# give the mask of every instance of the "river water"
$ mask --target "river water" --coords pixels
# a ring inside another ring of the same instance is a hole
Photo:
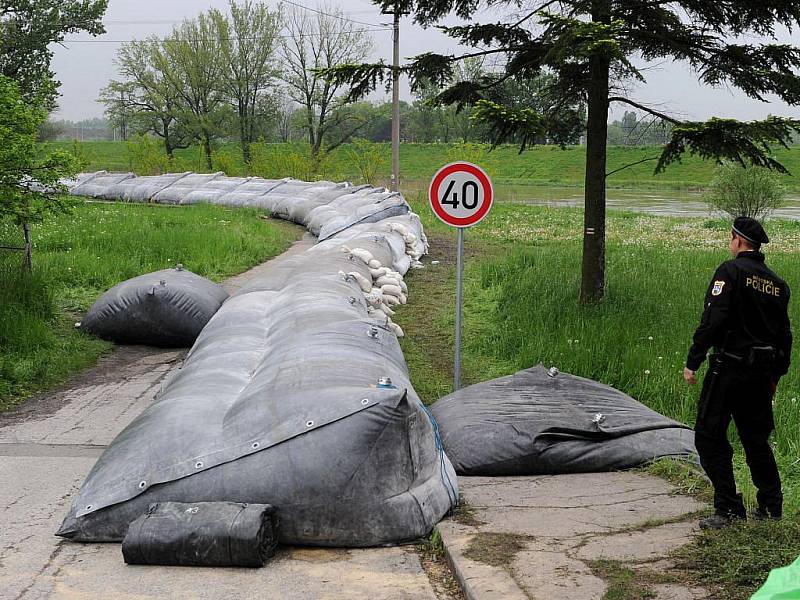
[[[612,209],[627,210],[665,216],[694,216],[707,217],[712,214],[703,198],[703,192],[683,190],[651,190],[607,189],[607,208]],[[552,207],[583,207],[583,187],[495,184],[495,200],[501,202],[509,202]],[[787,197],[785,206],[774,212],[772,216],[796,220],[800,220],[800,195],[793,193]],[[404,182],[403,191],[427,191],[428,181],[416,181]]]

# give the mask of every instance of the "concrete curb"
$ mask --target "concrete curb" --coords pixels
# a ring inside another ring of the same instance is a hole
[[[469,559],[464,554],[471,538],[477,530],[475,528],[459,524],[451,520],[446,520],[439,523],[437,527],[443,543],[446,558],[461,589],[468,600],[529,600],[528,596],[517,584],[506,570]]]

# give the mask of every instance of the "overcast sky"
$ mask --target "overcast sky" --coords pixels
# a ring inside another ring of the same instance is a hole
[[[186,0],[110,0],[104,20],[107,34],[95,38],[85,35],[70,35],[68,39],[77,41],[54,47],[53,69],[61,83],[60,111],[54,117],[75,120],[103,116],[103,106],[96,102],[99,91],[116,75],[113,60],[120,40],[140,39],[150,35],[168,36],[174,24],[213,7],[224,11],[228,4],[227,0],[200,1]],[[699,120],[717,116],[749,120],[763,118],[770,114],[800,117],[800,107],[790,107],[779,101],[764,103],[749,99],[737,90],[701,86],[683,63],[665,63],[647,70],[648,83],[631,90],[630,97],[681,117]],[[423,30],[406,17],[401,23],[401,56],[410,57],[427,51],[448,52],[458,50],[453,41],[434,29]],[[381,13],[367,0],[330,0],[351,18],[380,28],[392,18]],[[375,42],[375,58],[391,59],[391,31],[372,32]],[[800,46],[800,33],[781,30],[778,37],[782,42]],[[301,4],[312,7],[319,6],[314,0],[296,0]],[[620,117],[625,108],[618,104],[611,118]],[[400,97],[408,100],[413,99],[405,85]],[[496,14],[484,16],[483,20],[497,21]],[[276,0],[268,0],[268,4],[275,6]]]

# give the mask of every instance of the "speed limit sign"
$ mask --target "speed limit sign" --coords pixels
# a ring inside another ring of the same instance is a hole
[[[434,214],[445,223],[457,229],[455,343],[454,378],[454,390],[460,389],[461,369],[461,337],[464,243],[464,230],[478,223],[489,213],[493,199],[493,190],[491,182],[485,171],[476,165],[466,162],[455,162],[444,166],[435,173],[429,188],[429,202]]]
[[[493,188],[488,176],[479,166],[466,162],[455,162],[444,166],[434,176],[429,187],[429,201],[434,214],[445,223],[454,227],[463,228],[475,225],[487,215],[491,207],[493,198]]]

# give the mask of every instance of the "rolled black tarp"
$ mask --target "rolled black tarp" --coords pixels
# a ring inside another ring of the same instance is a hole
[[[276,552],[278,523],[276,509],[270,505],[227,502],[203,502],[193,503],[159,502],[150,505],[147,512],[132,522],[122,543],[123,558],[127,564],[167,565],[178,566],[216,566],[261,567]]]
[[[669,456],[688,458],[696,456],[692,429],[652,410],[620,391],[595,381],[539,366],[512,375],[469,386],[437,401],[431,409],[439,425],[444,448],[458,474],[491,476],[552,474],[606,471],[635,467],[655,458]]]
[[[199,334],[229,295],[222,287],[209,280],[184,269],[180,265],[173,269],[167,269],[143,275],[124,281],[106,292],[95,302],[80,324],[80,328],[106,340],[124,344],[140,344],[163,347],[188,347],[193,345]]]

